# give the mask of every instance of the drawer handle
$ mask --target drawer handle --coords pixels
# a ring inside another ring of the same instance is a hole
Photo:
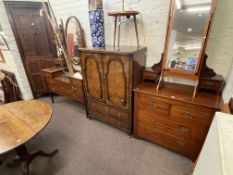
[[[182,146],[185,146],[185,142],[178,140],[180,141],[177,141],[178,144]]]
[[[186,113],[184,117],[187,119],[193,119],[193,115],[190,111],[190,113]]]
[[[119,112],[118,115],[118,117],[122,117],[122,113]]]
[[[190,129],[186,127],[180,126],[180,130],[182,133],[186,133],[190,131]]]
[[[152,103],[149,103],[149,108],[151,109],[155,109],[156,108],[156,104]]]

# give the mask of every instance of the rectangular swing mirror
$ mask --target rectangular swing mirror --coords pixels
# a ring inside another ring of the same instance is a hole
[[[178,78],[189,79],[195,81],[195,85],[193,94],[193,98],[195,98],[196,93],[199,82],[200,74],[203,63],[205,52],[207,42],[210,31],[213,18],[215,11],[216,4],[216,0],[171,0],[170,3],[166,40],[164,50],[162,61],[162,70],[159,82],[157,86],[157,90],[159,90],[161,82],[163,81],[163,77],[169,76]]]
[[[171,0],[171,6],[170,17],[166,42],[164,58],[164,68],[169,71],[185,73],[190,74],[197,74],[198,70],[204,51],[206,40],[208,33],[209,24],[212,17],[213,7],[214,0]]]

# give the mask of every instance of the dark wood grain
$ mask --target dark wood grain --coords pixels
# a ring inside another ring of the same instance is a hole
[[[36,94],[45,93],[48,91],[44,77],[43,79],[42,69],[47,68],[54,65],[54,59],[56,56],[56,51],[55,46],[52,41],[51,27],[50,26],[47,19],[45,17],[41,17],[39,12],[42,6],[42,4],[38,2],[9,2],[5,1],[6,8],[12,29],[17,42],[17,43],[22,59],[30,85],[35,96]]]

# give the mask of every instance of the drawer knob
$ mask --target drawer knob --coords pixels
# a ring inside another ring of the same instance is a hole
[[[180,141],[177,141],[178,144],[182,146],[185,146],[185,142],[178,140]]]
[[[186,133],[190,131],[190,129],[186,127],[180,126],[180,130],[182,133]]]
[[[190,113],[186,113],[185,116],[186,119],[193,119],[193,115],[190,111]]]
[[[156,108],[156,104],[152,103],[150,103],[149,106],[150,109],[155,109]]]

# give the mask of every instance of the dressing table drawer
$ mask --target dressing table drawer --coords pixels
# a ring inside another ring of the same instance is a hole
[[[168,118],[170,114],[171,107],[171,103],[170,105],[167,101],[162,100],[158,98],[153,98],[146,96],[142,96],[144,95],[140,96],[140,100],[138,108],[139,106],[140,110],[142,110],[150,112],[152,114],[157,114],[155,115],[160,116]]]
[[[139,128],[138,132],[141,137],[152,142],[158,143],[159,144],[165,147],[173,150],[188,156],[194,159],[199,151],[200,151],[202,145],[198,142],[194,142],[172,136],[167,133],[157,129],[150,127],[142,125],[139,125]]]
[[[188,126],[195,127],[204,127],[209,126],[212,120],[213,112],[213,111],[207,108],[205,109],[194,106],[184,107],[173,105],[171,111],[171,120],[175,121],[176,122],[182,123]]]

